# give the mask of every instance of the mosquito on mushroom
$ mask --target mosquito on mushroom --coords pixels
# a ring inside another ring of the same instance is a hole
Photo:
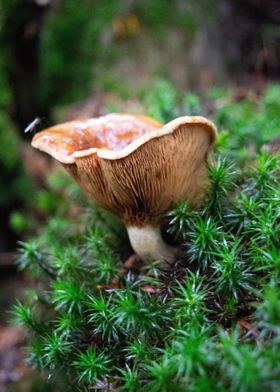
[[[47,153],[60,162],[75,179],[81,187],[97,204],[119,216],[126,226],[131,244],[135,252],[145,261],[161,259],[172,263],[176,258],[176,248],[165,243],[161,235],[160,227],[163,216],[180,200],[186,200],[193,209],[200,204],[210,186],[207,170],[208,154],[216,138],[216,128],[212,122],[202,116],[188,116],[180,117],[164,125],[149,117],[124,114],[110,114],[101,117],[80,121],[72,121],[54,126],[36,134],[33,139],[32,146]]]

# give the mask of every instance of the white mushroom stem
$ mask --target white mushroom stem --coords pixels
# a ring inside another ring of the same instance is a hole
[[[129,226],[127,228],[129,237],[131,245],[134,250],[144,261],[155,260],[164,260],[168,262],[175,262],[176,256],[178,249],[167,244],[163,241],[162,236],[160,231],[160,227],[147,225],[143,227]]]

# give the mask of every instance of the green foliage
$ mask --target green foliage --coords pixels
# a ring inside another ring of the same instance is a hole
[[[83,300],[86,297],[82,288],[77,282],[69,280],[63,279],[65,280],[57,280],[53,282],[52,289],[52,301],[54,305],[56,310],[62,309],[67,312],[71,313],[71,312],[75,311],[80,314],[82,310]]]
[[[24,201],[27,203],[32,194],[32,185],[29,181],[22,168],[20,157],[20,152],[18,147],[19,139],[15,127],[10,118],[9,113],[9,107],[11,103],[11,93],[7,78],[6,66],[3,56],[0,60],[0,83],[1,87],[0,102],[0,136],[1,140],[0,159],[1,172],[0,181],[0,189],[5,190],[0,193],[0,207],[4,207],[13,201]],[[2,32],[0,24],[0,41]]]
[[[262,301],[258,308],[257,314],[260,322],[260,327],[270,331],[274,331],[278,335],[280,331],[280,319],[279,312],[280,298],[279,285],[279,281],[272,281],[265,287],[264,292],[260,294]]]
[[[174,108],[176,108],[176,91],[171,84],[164,80],[159,80],[154,83],[152,90],[150,87],[144,97],[145,99],[145,104],[148,109],[148,115],[157,119],[163,122],[168,122],[174,118]]]
[[[221,229],[214,220],[214,219],[210,217],[206,219],[199,217],[194,222],[192,229],[188,233],[189,241],[188,248],[188,252],[190,255],[190,260],[193,261],[197,260],[201,268],[206,269],[213,257],[213,253],[217,250],[222,241],[223,237],[223,233]]]
[[[48,366],[52,370],[56,368],[57,366],[61,365],[66,357],[67,353],[69,353],[71,349],[73,343],[69,341],[64,339],[64,337],[60,336],[56,332],[46,335],[45,342],[43,349],[43,360],[44,366]]]
[[[144,0],[144,1],[138,4],[137,12],[143,22],[153,33],[158,38],[164,39],[166,35],[166,31],[167,27],[171,26],[174,28],[183,30],[188,38],[191,39],[197,30],[198,24],[203,14],[203,23],[207,18],[215,13],[215,8],[210,0],[205,0],[199,2],[199,3],[194,0],[189,0],[187,4],[183,4],[178,1],[174,2],[173,7],[170,7],[170,2],[167,0],[161,0],[161,2]]]
[[[268,127],[271,136],[277,132],[273,119],[279,108],[277,97],[278,87],[270,87],[257,104],[249,99],[221,107],[214,113],[218,124],[223,130],[209,165],[209,172],[212,188],[201,206],[193,212],[183,199],[165,217],[164,224],[169,236],[182,247],[182,257],[168,271],[155,263],[134,274],[125,270],[121,263],[130,253],[122,225],[110,214],[88,203],[86,215],[81,207],[78,221],[74,223],[63,216],[73,200],[79,205],[86,203],[75,187],[54,176],[50,181],[50,193],[56,191],[64,205],[59,207],[46,203],[53,215],[36,239],[20,244],[19,265],[32,271],[37,277],[38,286],[25,304],[17,303],[12,311],[16,321],[30,331],[29,361],[33,366],[50,374],[54,380],[64,380],[72,391],[91,390],[149,391],[234,392],[277,391],[280,387],[280,320],[279,316],[280,238],[279,178],[280,156],[264,153],[259,147],[269,139],[258,127]],[[145,96],[152,112],[165,121],[187,109],[193,115],[204,103],[193,96],[180,96],[169,83],[159,83],[153,92]],[[272,120],[267,124],[263,120],[268,113]]]
[[[280,85],[269,86],[264,97],[257,102],[252,98],[245,99],[240,102],[236,102],[233,100],[215,112],[215,121],[219,129],[228,130],[230,134],[230,148],[228,151],[229,155],[240,156],[244,153],[244,149],[248,147],[255,147],[259,149],[264,143],[270,141],[273,137],[277,135],[279,131],[277,117],[277,108],[279,104],[276,98],[280,91]],[[249,150],[246,155],[250,155]]]
[[[203,286],[203,277],[197,273],[195,274],[190,272],[188,275],[185,284],[178,282],[178,289],[176,289],[176,295],[178,295],[174,298],[175,314],[175,319],[176,317],[178,327],[185,329],[187,329],[189,325],[192,328],[197,326],[202,325],[207,321],[207,315],[209,311],[206,306],[205,301],[207,297],[207,293]]]
[[[185,236],[188,231],[192,214],[188,205],[186,201],[180,201],[174,209],[168,213],[168,229],[169,233],[173,236],[178,240],[186,240]]]
[[[106,49],[108,45],[102,45],[102,35],[106,29],[109,33],[111,29],[111,23],[113,16],[119,12],[120,5],[118,1],[99,1],[84,1],[78,8],[75,0],[59,0],[56,7],[50,12],[44,25],[41,44],[41,71],[40,84],[38,90],[38,100],[42,107],[52,101],[52,105],[70,103],[86,98],[91,91],[94,74],[94,63],[101,58],[107,55]]]
[[[242,298],[242,293],[247,290],[248,292],[250,289],[250,281],[252,277],[252,274],[249,267],[247,267],[245,262],[242,258],[240,248],[240,241],[230,245],[226,240],[223,245],[215,255],[213,266],[214,276],[215,274],[214,281],[216,284],[216,290],[220,295],[228,298],[232,296],[233,298],[237,299],[241,296]]]
[[[101,334],[102,338],[106,338],[107,342],[118,341],[119,337],[118,330],[114,323],[113,317],[112,306],[112,300],[110,295],[106,300],[102,295],[99,297],[89,296],[87,301],[88,313],[88,322],[91,326],[92,323],[93,332],[96,334]]]
[[[34,328],[35,323],[34,322],[34,314],[33,310],[29,307],[17,301],[13,308],[12,313],[14,320],[15,323],[22,326]]]
[[[235,184],[235,179],[237,175],[237,171],[234,167],[234,165],[230,163],[224,158],[218,157],[217,162],[213,165],[209,167],[209,176],[212,184],[211,193],[208,199],[209,209],[213,215],[218,215],[222,214],[224,210],[223,205],[229,193],[229,191]]]
[[[122,385],[119,389],[121,391],[137,392],[140,388],[139,378],[139,374],[138,370],[129,368],[128,366],[124,369],[118,369],[120,374],[118,378],[118,379]]]
[[[97,384],[99,379],[103,379],[107,376],[109,372],[109,368],[110,360],[106,357],[104,353],[97,353],[95,348],[92,346],[90,346],[85,353],[81,352],[78,354],[77,358],[73,363],[74,367],[78,370],[79,374],[78,382],[88,384]]]
[[[9,82],[8,71],[10,64],[10,60],[12,56],[10,52],[6,47],[10,27],[14,22],[14,18],[17,8],[17,1],[5,1],[3,0],[0,5],[0,42],[2,55],[0,61],[0,84],[1,88],[0,97],[0,137],[1,141],[0,158],[1,173],[0,180],[0,189],[5,191],[0,192],[0,207],[4,208],[14,202],[18,203],[24,201],[26,204],[30,199],[32,195],[32,185],[24,172],[21,161],[19,145],[20,139],[10,115],[12,100],[12,90]]]
[[[10,216],[10,225],[15,232],[21,233],[25,231],[29,228],[29,224],[26,216],[20,212],[13,212]]]
[[[38,241],[32,240],[34,241],[30,241],[27,243],[19,243],[21,246],[19,253],[18,264],[20,269],[23,269],[30,266],[31,267],[37,267],[40,262],[42,259],[42,255],[39,249]]]

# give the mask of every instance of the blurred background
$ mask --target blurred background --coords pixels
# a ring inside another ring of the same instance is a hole
[[[8,316],[6,312],[16,295],[20,297],[23,287],[30,285],[29,278],[16,272],[14,261],[18,242],[33,235],[40,227],[58,208],[64,196],[63,192],[54,193],[49,191],[49,181],[56,186],[61,180],[50,176],[57,168],[55,162],[31,149],[30,143],[33,133],[57,122],[102,115],[114,111],[148,114],[167,122],[177,113],[174,109],[179,98],[185,102],[184,114],[200,114],[211,115],[217,107],[246,99],[257,100],[269,92],[276,103],[279,98],[280,89],[270,89],[279,82],[280,70],[280,1],[273,0],[79,0],[0,0],[0,190],[0,391],[6,391],[9,385],[15,390],[41,390],[22,380],[28,371],[22,359],[21,347],[24,339],[22,332],[7,324]],[[33,131],[24,134],[25,128],[37,118]],[[274,135],[280,127],[280,121],[274,124]],[[77,216],[73,206],[70,215]]]

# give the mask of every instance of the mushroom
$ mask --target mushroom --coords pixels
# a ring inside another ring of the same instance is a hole
[[[33,137],[32,146],[49,154],[63,164],[83,189],[97,204],[119,216],[126,226],[131,244],[135,252],[144,260],[152,260],[163,259],[170,263],[176,259],[176,249],[163,241],[160,229],[161,219],[178,201],[186,199],[192,208],[199,205],[210,185],[207,170],[207,161],[208,153],[215,140],[216,132],[214,124],[205,118],[198,116],[186,116],[178,118],[164,125],[150,117],[124,114],[110,114],[102,117],[79,121],[72,121],[57,125],[40,132]]]

